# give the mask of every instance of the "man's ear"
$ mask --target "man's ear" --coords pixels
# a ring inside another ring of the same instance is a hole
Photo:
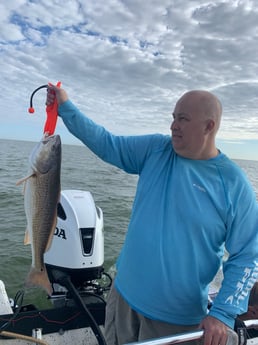
[[[205,132],[208,133],[214,130],[215,126],[215,124],[214,120],[210,119],[208,121],[207,119]]]

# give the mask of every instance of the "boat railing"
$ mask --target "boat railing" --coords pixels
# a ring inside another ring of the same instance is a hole
[[[200,339],[201,338],[203,334],[203,330],[198,330],[200,331],[195,331],[186,333],[182,333],[174,335],[155,339],[147,340],[139,342],[136,342],[124,344],[125,345],[162,345],[177,344],[183,342]]]
[[[182,333],[174,335],[164,337],[153,339],[143,341],[124,344],[125,345],[162,345],[181,344],[179,343],[200,339],[203,335],[204,331],[202,330],[198,330],[192,332]],[[253,328],[257,328],[258,331],[258,319],[254,319],[252,320],[247,320],[243,321],[247,329]]]
[[[244,323],[246,327],[247,328],[257,328],[258,326],[258,319],[254,319],[250,320],[245,320]]]

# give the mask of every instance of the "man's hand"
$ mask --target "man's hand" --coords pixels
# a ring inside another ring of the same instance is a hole
[[[68,96],[65,90],[56,86],[49,84],[47,91],[47,94],[46,105],[52,105],[56,98],[58,105],[59,105],[63,103],[68,100]]]
[[[226,345],[228,334],[227,332],[228,328],[224,323],[215,318],[211,316],[206,316],[202,321],[199,326],[199,328],[204,330],[204,334],[203,337],[204,341],[203,344],[206,345]]]

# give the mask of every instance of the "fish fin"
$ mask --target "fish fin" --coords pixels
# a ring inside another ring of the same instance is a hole
[[[32,267],[29,273],[25,282],[25,286],[29,288],[32,287],[40,287],[44,289],[50,297],[52,295],[53,291],[46,269],[45,265],[43,266],[41,270],[37,270],[36,268]]]
[[[17,181],[16,184],[17,186],[25,182],[30,178],[36,175],[34,172],[33,173]]]
[[[32,244],[31,243],[31,241],[28,229],[26,229],[24,239],[24,245]]]

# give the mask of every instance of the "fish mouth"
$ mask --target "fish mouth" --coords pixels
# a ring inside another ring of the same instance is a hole
[[[45,134],[44,135],[41,141],[44,144],[48,143],[50,141],[55,140],[57,144],[60,144],[61,143],[61,139],[59,135],[58,134],[48,135],[47,133]]]

